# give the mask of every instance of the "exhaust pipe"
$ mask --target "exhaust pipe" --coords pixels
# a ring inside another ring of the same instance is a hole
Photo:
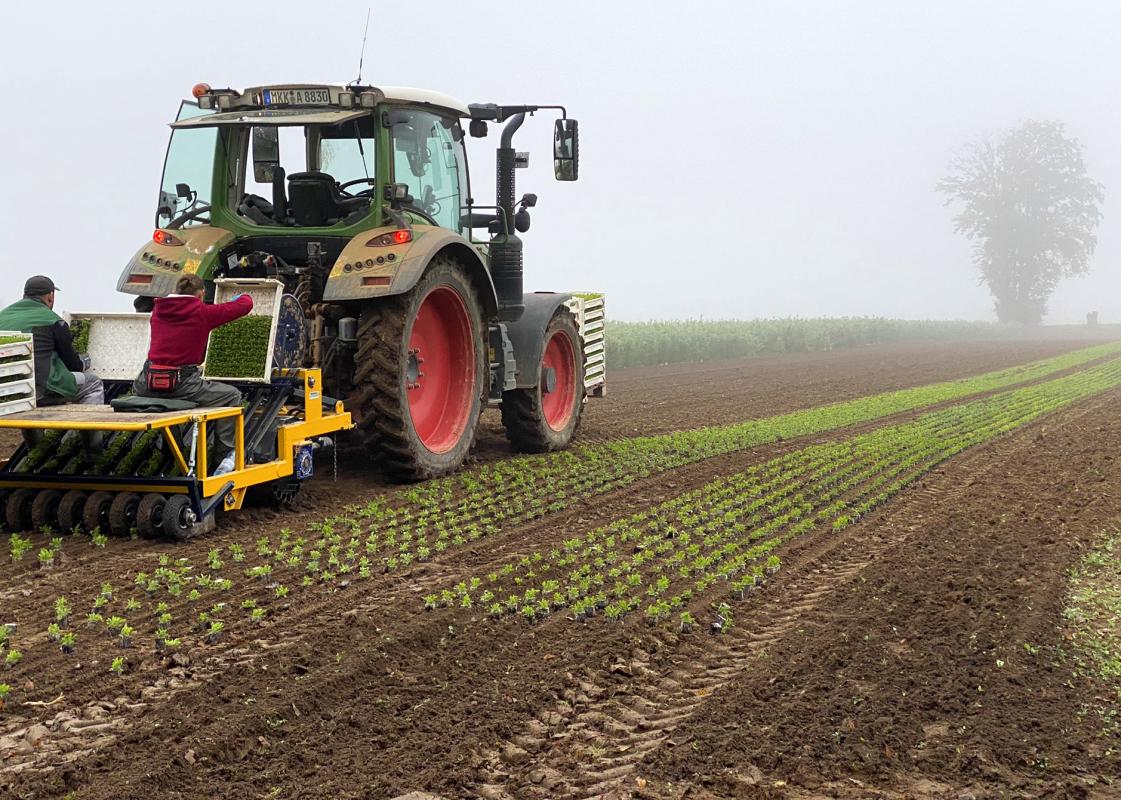
[[[512,322],[520,318],[524,312],[523,259],[523,241],[515,234],[514,221],[516,194],[515,151],[512,144],[512,137],[524,122],[525,113],[517,113],[510,117],[503,129],[500,146],[497,151],[496,178],[496,195],[500,218],[505,230],[505,234],[495,234],[490,243],[491,265],[491,275],[496,291],[499,307],[498,318],[502,321]]]

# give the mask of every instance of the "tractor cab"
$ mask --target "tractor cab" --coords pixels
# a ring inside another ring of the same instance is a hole
[[[163,174],[156,222],[159,227],[178,228],[230,217],[247,226],[286,228],[376,227],[383,222],[386,201],[402,208],[416,221],[460,231],[460,208],[466,199],[467,165],[460,118],[470,111],[453,98],[416,90],[389,90],[396,104],[383,110],[380,122],[374,106],[361,106],[364,94],[332,86],[313,90],[250,89],[239,100],[240,110],[220,111],[216,104],[232,104],[227,93],[200,93],[200,103],[184,103],[173,128]],[[401,183],[400,196],[385,197],[384,185]],[[294,105],[315,101],[312,107]]]

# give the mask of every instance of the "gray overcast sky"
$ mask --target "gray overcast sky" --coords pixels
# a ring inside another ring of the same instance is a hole
[[[963,143],[1032,118],[1059,118],[1086,146],[1090,173],[1106,185],[1105,217],[1091,276],[1065,281],[1052,301],[1049,322],[1080,322],[1087,310],[1100,309],[1103,321],[1121,321],[1121,215],[1114,212],[1121,189],[1121,125],[1116,78],[1121,72],[1121,5],[1114,2],[580,2],[513,4],[507,23],[469,3],[431,0],[414,4],[374,2],[364,77],[368,82],[439,89],[468,102],[565,103],[581,124],[581,181],[558,185],[550,175],[551,118],[537,118],[515,142],[532,153],[532,167],[519,172],[519,189],[541,196],[526,243],[527,288],[604,290],[615,318],[756,317],[866,314],[934,318],[991,318],[991,299],[977,283],[966,242],[952,234],[950,216],[932,187]],[[14,300],[26,275],[45,271],[64,288],[61,305],[71,310],[130,310],[128,299],[114,293],[116,277],[132,253],[150,236],[168,123],[196,81],[235,87],[284,82],[346,83],[355,73],[367,2],[8,3],[0,30],[0,149],[6,157],[0,200],[0,302]],[[495,136],[470,141],[476,201],[491,202]]]

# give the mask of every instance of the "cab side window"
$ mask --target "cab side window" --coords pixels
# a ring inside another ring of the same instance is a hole
[[[458,120],[424,111],[410,110],[395,113],[392,128],[394,159],[394,182],[407,184],[413,199],[413,207],[421,211],[443,227],[459,231],[462,197],[467,187],[461,186],[460,175],[465,172],[459,133]]]

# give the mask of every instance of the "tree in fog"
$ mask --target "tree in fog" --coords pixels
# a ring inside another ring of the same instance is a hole
[[[953,227],[973,242],[973,258],[995,301],[995,310],[1000,321],[1039,324],[1046,310],[1046,303],[1061,277],[1084,274],[1097,244],[1096,231],[1101,219],[1102,185],[1087,175],[1080,142],[1064,135],[1063,124],[1055,121],[1028,121],[1018,128],[974,144],[951,163],[949,173],[936,187],[947,196],[946,204],[959,207]]]

